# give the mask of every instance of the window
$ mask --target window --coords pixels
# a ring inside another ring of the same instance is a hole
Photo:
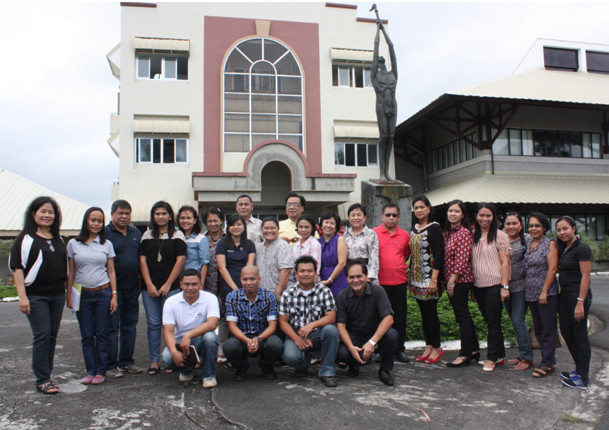
[[[227,58],[224,69],[224,152],[248,152],[259,143],[270,140],[280,139],[292,143],[303,151],[303,91],[300,67],[291,51],[281,43],[267,38],[254,38],[242,42],[233,48]]]
[[[591,239],[599,241],[604,239],[606,236],[606,232],[608,228],[607,221],[607,217],[603,214],[594,214],[590,215],[578,214],[561,214],[559,215],[550,215],[552,230],[555,231],[556,223],[559,217],[563,215],[571,216],[576,222],[578,232],[586,233]]]
[[[140,137],[135,139],[136,163],[173,164],[177,164],[188,163],[188,140],[183,138]]]
[[[498,155],[517,155],[551,157],[590,158],[601,158],[600,133],[556,131],[507,129],[500,134],[493,145],[493,154]]]
[[[342,87],[372,88],[372,84],[370,75],[371,71],[370,66],[358,66],[340,65],[334,64],[332,72],[333,74],[333,86]]]
[[[355,166],[359,167],[376,166],[378,162],[377,143],[335,143],[335,165],[340,166]]]
[[[432,151],[432,163],[431,170],[434,172],[459,164],[477,157],[477,149],[472,145],[463,139],[457,139],[446,144]],[[474,133],[467,135],[468,139],[473,140]]]
[[[609,73],[609,53],[604,52],[600,52],[586,51],[586,55],[587,69],[590,72]]]
[[[544,47],[544,64],[546,69],[551,70],[560,70],[577,71],[579,67],[578,56],[578,50],[559,48],[554,48]]]
[[[150,79],[173,80],[188,80],[188,55],[164,55],[158,54],[138,53],[136,56],[136,75],[138,79]]]

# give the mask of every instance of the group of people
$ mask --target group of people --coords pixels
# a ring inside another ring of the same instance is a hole
[[[381,224],[373,230],[367,226],[366,207],[355,203],[348,208],[349,227],[344,228],[337,212],[324,212],[317,222],[305,212],[305,197],[289,193],[285,200],[287,219],[279,222],[274,218],[259,220],[251,215],[255,207],[249,195],[238,196],[234,213],[227,216],[218,207],[208,207],[200,217],[195,207],[182,206],[175,215],[169,203],[160,200],[151,207],[149,228],[143,233],[131,225],[131,205],[125,200],[114,201],[107,225],[103,210],[95,206],[86,211],[79,235],[65,244],[60,235],[61,210],[50,196],[33,200],[25,213],[24,228],[14,243],[9,262],[17,288],[20,310],[27,315],[33,334],[32,366],[39,392],[55,395],[60,389],[51,377],[55,345],[64,303],[77,312],[86,372],[81,383],[96,385],[125,374],[145,372],[133,361],[140,292],[146,315],[149,359],[148,376],[161,372],[161,362],[166,373],[179,372],[179,381],[191,381],[195,367],[200,369],[203,388],[216,387],[216,363],[224,363],[235,370],[235,381],[246,379],[250,357],[259,355],[258,365],[267,379],[276,379],[275,367],[282,363],[294,368],[297,376],[305,376],[312,362],[320,361],[319,377],[327,387],[337,387],[336,366],[347,369],[347,376],[357,377],[360,367],[374,358],[379,364],[379,380],[391,386],[394,361],[409,362],[405,352],[407,295],[415,298],[420,309],[426,348],[415,361],[430,364],[442,359],[437,301],[446,290],[460,328],[461,344],[460,355],[446,366],[461,367],[480,360],[478,338],[467,304],[472,293],[488,326],[488,353],[482,369],[489,372],[506,361],[500,315],[505,304],[517,336],[519,357],[508,361],[518,370],[528,370],[533,360],[525,319],[527,307],[532,310],[535,332],[541,346],[541,363],[532,374],[540,379],[554,371],[558,311],[562,334],[575,361],[576,370],[561,373],[564,385],[585,389],[589,382],[590,347],[586,323],[591,300],[590,281],[591,250],[578,238],[574,220],[562,216],[556,224],[558,244],[544,236],[551,226],[546,216],[536,212],[528,216],[528,235],[519,214],[507,213],[503,232],[493,204],[480,203],[471,228],[463,201],[449,202],[445,229],[433,220],[432,203],[423,195],[413,201],[414,226],[410,234],[399,227],[400,208],[391,202],[382,208]]]

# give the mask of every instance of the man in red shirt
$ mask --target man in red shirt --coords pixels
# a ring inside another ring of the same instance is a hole
[[[406,331],[407,305],[407,271],[406,262],[410,254],[409,243],[409,234],[398,226],[400,214],[397,204],[390,203],[383,206],[381,217],[382,224],[374,229],[378,237],[379,245],[379,270],[378,279],[379,283],[385,290],[389,299],[394,312],[394,322],[393,327],[398,332],[399,338],[398,348],[396,352],[396,360],[405,363],[409,361],[406,355],[404,346]]]

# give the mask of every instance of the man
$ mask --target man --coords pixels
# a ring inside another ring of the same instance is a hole
[[[207,389],[217,386],[215,374],[215,365],[218,346],[218,340],[214,331],[218,324],[220,314],[217,296],[202,290],[201,273],[195,269],[187,269],[180,275],[180,285],[182,292],[167,299],[163,308],[163,328],[166,347],[162,354],[162,359],[167,368],[180,370],[179,381],[184,382],[192,380],[196,360],[191,361],[189,356],[190,346],[194,347],[201,360],[201,368],[202,386]]]
[[[134,353],[139,312],[139,262],[138,251],[142,233],[136,228],[130,225],[132,208],[126,200],[116,200],[111,207],[111,221],[105,228],[105,236],[113,245],[115,253],[114,263],[117,285],[117,298],[118,305],[115,312],[110,316],[108,361],[107,366],[107,376],[118,378],[123,376],[123,372],[136,373],[142,373],[143,369],[135,365]]]
[[[231,336],[224,344],[223,350],[228,360],[236,370],[235,381],[244,381],[249,368],[248,357],[260,355],[259,364],[265,378],[271,380],[275,379],[276,375],[273,369],[273,363],[281,357],[283,346],[281,339],[275,334],[277,327],[277,301],[273,292],[258,287],[261,280],[257,266],[247,266],[242,269],[240,279],[243,288],[232,292],[226,298],[226,318]]]
[[[409,234],[398,226],[400,215],[398,206],[392,203],[383,206],[381,217],[382,224],[374,229],[378,237],[379,243],[379,284],[384,288],[392,307],[394,314],[394,326],[399,336],[399,343],[396,352],[396,360],[405,363],[409,362],[404,345],[406,334],[407,302],[407,285],[406,262],[410,254],[409,243]]]
[[[282,295],[279,310],[279,324],[281,329],[286,336],[283,355],[283,362],[295,368],[297,376],[306,376],[311,360],[310,351],[321,351],[321,366],[319,372],[320,379],[328,387],[334,387],[338,385],[335,374],[335,361],[339,340],[338,330],[334,324],[336,319],[336,306],[331,292],[329,288],[317,282],[317,262],[312,256],[302,256],[296,260],[295,265],[297,284],[286,289]]]
[[[287,219],[279,222],[279,237],[292,245],[300,239],[297,231],[296,224],[298,219],[304,212],[306,201],[304,197],[294,192],[289,192],[285,200]]]
[[[259,243],[263,241],[263,238],[261,232],[261,227],[262,221],[252,216],[252,214],[254,207],[251,197],[246,194],[242,194],[237,198],[236,205],[236,212],[240,215],[244,217],[248,235],[248,239],[255,243]]]
[[[346,271],[349,288],[342,290],[337,297],[337,326],[342,342],[338,350],[338,361],[349,364],[348,376],[356,377],[359,373],[359,364],[363,365],[369,361],[375,351],[379,352],[380,360],[379,379],[388,386],[393,386],[393,379],[391,375],[394,363],[394,356],[398,343],[398,333],[392,326],[394,321],[392,309],[384,289],[375,284],[368,282],[367,273],[367,267],[362,261],[352,260],[347,264]]]

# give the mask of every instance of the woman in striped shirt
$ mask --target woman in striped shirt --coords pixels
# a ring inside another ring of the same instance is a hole
[[[472,248],[472,267],[474,278],[474,295],[488,328],[488,350],[487,357],[482,370],[489,373],[494,370],[496,365],[504,365],[505,355],[504,341],[501,324],[502,303],[509,295],[509,275],[510,271],[509,242],[506,233],[500,230],[495,206],[489,203],[480,203],[477,208],[475,221],[474,244]]]

